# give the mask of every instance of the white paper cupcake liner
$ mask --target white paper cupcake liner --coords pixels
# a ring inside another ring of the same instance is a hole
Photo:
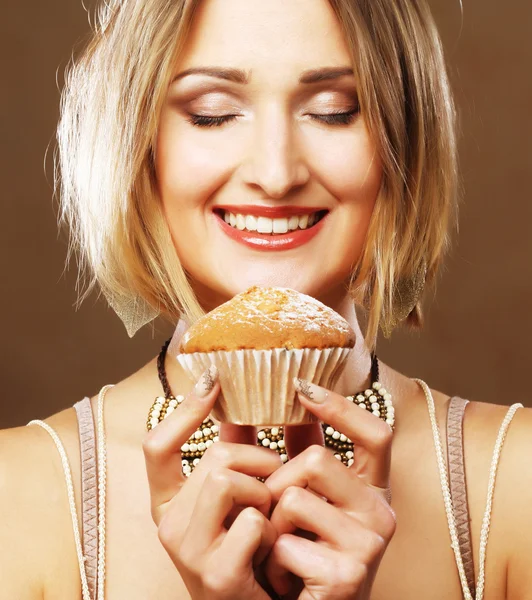
[[[298,377],[332,390],[343,370],[352,348],[346,347],[335,347],[321,350],[310,348],[289,350],[285,349],[220,351],[205,353],[178,354],[176,358],[192,380],[197,381],[202,374],[212,363],[218,367],[222,393],[212,410],[212,416],[218,421],[244,425],[270,426],[288,424],[303,424],[316,422],[317,418],[304,408],[297,398],[293,378]]]

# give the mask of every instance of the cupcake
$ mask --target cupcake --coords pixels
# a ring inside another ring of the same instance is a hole
[[[272,287],[262,288],[254,286],[213,310],[194,323],[182,337],[176,359],[195,382],[210,364],[214,363],[218,368],[222,393],[212,410],[213,417],[220,421],[243,425],[263,426],[312,423],[317,418],[306,410],[298,400],[293,381],[294,377],[305,379],[332,390],[342,372],[355,342],[354,332],[347,321],[333,310],[312,297],[288,288]]]

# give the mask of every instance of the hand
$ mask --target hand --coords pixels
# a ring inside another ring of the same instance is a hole
[[[274,528],[268,519],[271,506],[271,495],[266,485],[255,478],[269,476],[282,465],[280,457],[271,450],[253,445],[220,441],[208,448],[198,465],[188,478],[182,475],[181,447],[209,414],[220,390],[215,367],[204,374],[194,389],[175,411],[148,433],[143,442],[143,446],[150,489],[152,518],[158,527],[158,537],[178,570],[193,600],[267,600],[269,596],[256,580],[254,571],[269,553],[277,536]]]
[[[277,593],[302,600],[368,600],[381,559],[396,529],[395,514],[385,498],[389,483],[392,431],[387,423],[351,402],[342,396],[305,381],[303,387],[318,403],[299,393],[301,403],[322,421],[328,423],[351,439],[355,447],[355,463],[347,469],[330,451],[319,445],[310,446],[273,473],[265,482],[272,495],[275,507],[270,519],[279,536],[265,564],[265,573]],[[313,539],[306,539],[293,533],[299,529],[311,533]]]

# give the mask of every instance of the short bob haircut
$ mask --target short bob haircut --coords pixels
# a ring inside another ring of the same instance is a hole
[[[78,258],[79,274],[86,285],[80,303],[97,284],[118,313],[126,313],[141,305],[174,321],[183,316],[191,323],[204,314],[174,248],[157,191],[153,156],[160,113],[172,74],[200,0],[106,0],[99,9],[88,44],[68,69],[61,102],[61,113],[57,134],[56,187],[61,201],[60,224],[67,223],[70,229],[69,260],[73,250]],[[383,176],[363,251],[349,281],[350,298],[367,313],[366,342],[373,349],[379,326],[387,333],[401,320],[421,327],[421,295],[424,283],[433,283],[457,222],[457,165],[456,114],[439,36],[425,0],[329,0],[342,28],[351,51],[361,111],[383,162]],[[134,335],[140,318],[129,316],[128,334]]]

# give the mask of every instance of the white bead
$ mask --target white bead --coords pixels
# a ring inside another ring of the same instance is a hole
[[[271,442],[269,446],[270,449],[275,450],[276,450],[278,446],[276,442]]]
[[[213,440],[210,439],[205,442],[206,447],[209,448],[214,443]]]
[[[372,410],[374,411],[378,411],[379,409],[379,404],[377,402],[373,402],[371,405]]]
[[[192,443],[191,445],[190,443],[190,451],[195,452],[198,450],[198,447],[196,443]]]
[[[184,459],[182,461],[182,465],[183,467],[188,465],[189,464],[188,460]]]
[[[354,455],[353,451],[349,451],[351,450],[347,451],[346,452],[346,457],[349,458],[353,458],[354,456]]]
[[[334,428],[333,428],[329,426],[329,427],[326,428],[325,433],[330,436],[333,435],[334,431]]]
[[[171,406],[175,407],[179,404],[178,403],[176,399],[172,399],[171,401],[170,399],[169,406]]]
[[[182,469],[185,475],[190,474],[192,469],[190,465],[187,462],[187,465],[183,465],[183,469]]]
[[[197,439],[201,439],[202,437],[202,431],[200,430],[198,430],[194,432],[194,438]]]
[[[188,471],[184,473],[186,477],[189,477],[191,475],[191,471]]]
[[[334,454],[334,457],[339,460],[341,460],[341,455],[339,454]]]
[[[263,430],[259,431],[257,437],[259,438],[257,439],[263,440],[266,436],[266,434]]]
[[[278,446],[279,448],[283,448],[285,447],[285,443],[284,439],[282,439],[278,441]]]
[[[211,429],[209,428],[204,428],[202,431],[202,433],[204,437],[209,437],[207,436],[211,435]]]
[[[346,400],[347,398],[350,402],[354,402],[354,396],[346,396]]]
[[[376,382],[372,384],[373,389],[374,389],[378,391],[382,386],[383,385],[379,382]]]
[[[170,414],[175,410],[173,406],[169,406],[166,411],[166,415],[169,415]]]
[[[333,439],[339,439],[341,434],[339,433],[341,432],[335,431],[334,432],[332,435]]]
[[[190,449],[190,445],[187,443],[186,443],[182,445],[181,450],[183,452],[188,452]]]
[[[349,458],[347,465],[348,463],[348,467],[350,467],[353,463],[354,465],[354,460],[352,457],[350,460]]]
[[[218,425],[215,425],[211,426],[211,429],[213,433],[217,433],[219,431],[219,427]]]
[[[159,419],[157,418],[153,418],[151,419],[150,420],[150,424],[154,427],[159,424]]]
[[[262,445],[265,447],[269,447],[270,443],[270,440],[268,438],[264,438],[262,441]]]
[[[386,389],[385,388],[381,388],[379,391],[379,394],[384,397],[386,393],[387,394],[388,393]]]
[[[353,443],[351,439],[349,438],[347,438],[347,442],[349,443]]]
[[[288,460],[288,456],[285,454],[281,454],[280,457],[282,461],[282,462],[286,462]]]
[[[373,414],[378,417],[380,417],[380,412],[377,410],[373,410],[372,413]]]
[[[204,442],[200,442],[198,445],[198,450],[200,451],[204,451],[206,450],[206,446]]]
[[[185,398],[184,397],[183,395],[179,395],[175,397],[178,402],[179,403],[183,402]]]
[[[155,417],[156,417],[160,416],[161,412],[161,407],[157,405],[153,410],[152,408],[151,415]]]
[[[193,465],[196,466],[199,464],[200,460],[200,458],[195,458],[193,461]]]
[[[215,436],[213,439],[214,442],[218,442],[219,440],[219,436]]]
[[[390,417],[386,419],[386,423],[390,424],[388,425],[393,425],[395,421],[396,420],[392,417]]]
[[[394,414],[395,412],[395,407],[391,406],[387,408],[387,412],[391,414]]]
[[[366,410],[366,405],[363,403],[358,404],[359,407]]]
[[[271,434],[272,436],[276,436],[279,435],[279,429],[277,427],[273,427],[271,430]]]
[[[365,396],[368,397],[372,395],[373,393],[374,392],[370,389],[366,389],[364,393]]]
[[[341,434],[340,437],[340,441],[345,442],[347,441],[347,437],[343,434]]]
[[[369,400],[372,404],[373,403],[377,402],[377,397],[375,395],[371,395],[369,398]]]
[[[165,398],[163,397],[157,397],[156,400],[157,403],[163,405],[165,402]]]
[[[392,406],[392,402],[391,399],[385,399],[384,401],[384,405],[388,407],[391,406]]]
[[[358,394],[356,398],[359,402],[363,402],[365,400],[365,396],[361,394]]]
[[[386,393],[385,395],[384,393],[384,399],[390,401],[392,400],[392,397],[390,393]]]
[[[203,423],[206,423],[210,420],[208,416],[207,418],[203,420]]]

